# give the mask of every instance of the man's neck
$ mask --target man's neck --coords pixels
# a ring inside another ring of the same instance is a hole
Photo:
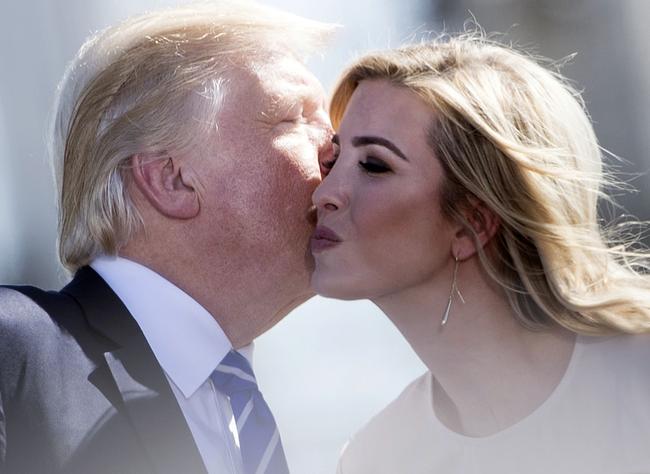
[[[121,255],[151,269],[184,291],[208,311],[224,331],[235,349],[245,346],[275,325],[296,307],[309,299],[313,294],[306,281],[301,285],[282,278],[263,277],[256,268],[250,271],[241,265],[225,266],[220,270],[218,266],[206,269],[199,265],[185,264],[181,256],[176,255],[173,259],[153,258],[146,254],[136,254],[122,250]]]

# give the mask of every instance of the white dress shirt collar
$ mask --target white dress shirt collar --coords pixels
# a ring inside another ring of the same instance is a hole
[[[186,398],[190,397],[207,379],[228,352],[232,349],[232,345],[222,329],[209,312],[182,290],[149,268],[125,258],[101,256],[95,259],[90,265],[106,282],[117,295],[135,319],[152,349],[155,356],[168,377],[176,384]],[[253,343],[238,350],[252,363]]]

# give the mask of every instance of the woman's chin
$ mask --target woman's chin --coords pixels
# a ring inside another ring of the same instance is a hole
[[[324,278],[316,272],[313,272],[311,279],[311,287],[314,292],[323,297],[345,300],[354,300],[367,298],[365,295],[359,294],[348,284],[343,283],[342,278]]]

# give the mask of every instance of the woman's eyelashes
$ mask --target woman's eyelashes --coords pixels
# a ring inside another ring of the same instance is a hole
[[[365,171],[370,174],[377,174],[386,173],[392,171],[390,167],[381,160],[374,157],[369,156],[363,161],[359,161],[359,166]]]
[[[382,160],[372,156],[368,156],[362,161],[358,161],[358,165],[366,174],[381,174],[390,172],[393,170]],[[322,161],[320,164],[322,177],[326,176],[332,169],[335,165],[338,159],[338,150],[336,150],[333,155],[332,159],[328,161]]]

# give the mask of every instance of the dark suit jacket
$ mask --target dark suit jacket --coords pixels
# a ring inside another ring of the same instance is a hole
[[[39,473],[110,473],[121,474],[168,473],[183,474],[206,473],[205,468],[179,406],[164,374],[134,319],[108,285],[89,266],[79,270],[72,282],[59,292],[47,292],[31,287],[0,288],[0,473],[34,474]]]

